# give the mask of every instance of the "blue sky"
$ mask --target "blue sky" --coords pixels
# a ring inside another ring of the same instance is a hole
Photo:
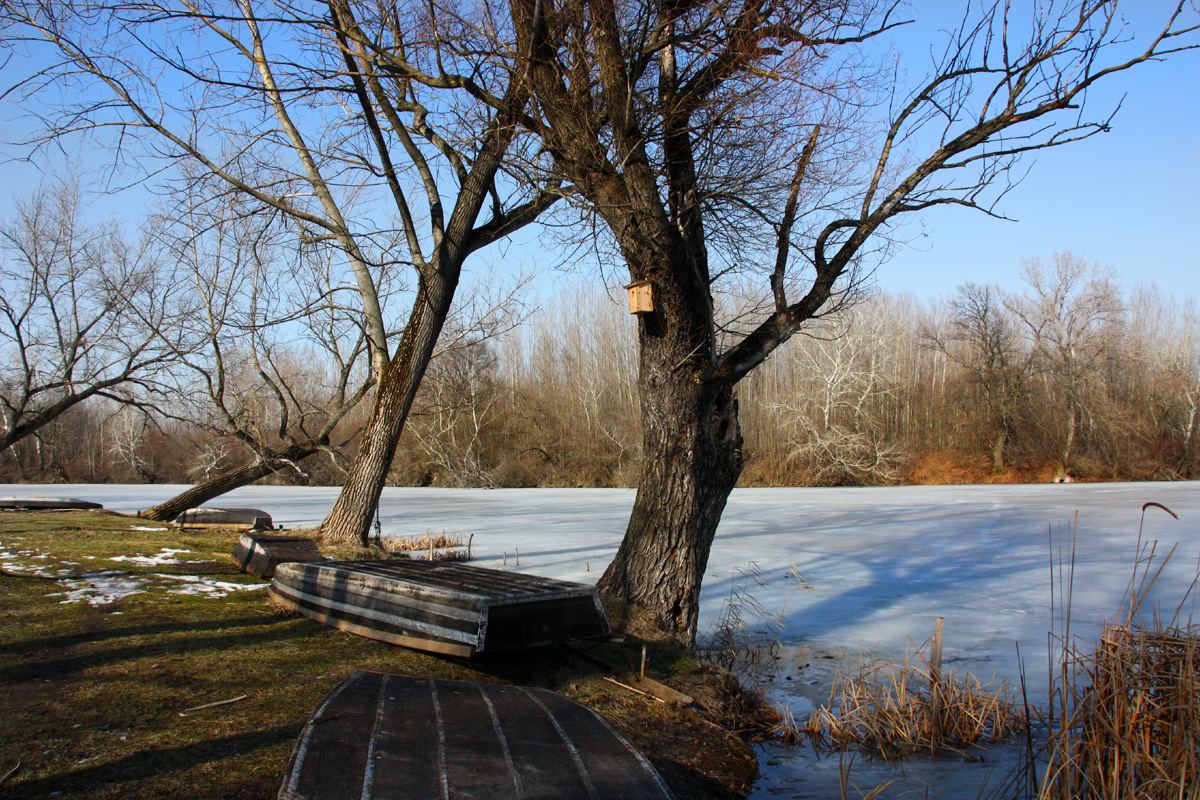
[[[1001,221],[967,209],[947,207],[931,210],[903,231],[911,241],[878,269],[875,276],[879,287],[927,298],[950,294],[962,281],[991,282],[1015,289],[1022,260],[1066,250],[1114,268],[1127,291],[1138,283],[1153,281],[1168,294],[1200,298],[1200,223],[1197,198],[1200,188],[1200,51],[1178,54],[1163,62],[1146,64],[1105,81],[1087,100],[1097,116],[1122,103],[1110,132],[1026,159],[1029,176],[1004,199],[998,210],[1015,221]],[[892,39],[917,79],[924,54],[920,45],[941,23],[955,19],[959,3],[921,4],[921,20]],[[4,165],[5,189],[0,198],[0,213],[7,214],[12,195],[32,192],[42,173],[33,165],[8,162]],[[114,216],[138,217],[149,196],[135,189],[102,204]],[[21,137],[27,127],[19,118],[23,110],[10,101],[0,107],[1,140],[9,142]],[[1129,22],[1141,33],[1148,31],[1162,4],[1155,2],[1135,5]],[[516,245],[508,254],[550,268],[542,247]],[[20,151],[0,143],[0,152],[10,157]],[[542,284],[547,291],[558,281],[549,278]]]

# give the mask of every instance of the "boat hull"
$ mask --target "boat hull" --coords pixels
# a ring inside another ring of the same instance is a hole
[[[324,623],[358,634],[410,647],[466,657],[479,653],[526,648],[553,643],[609,635],[609,626],[595,587],[506,571],[488,569],[451,562],[402,560],[389,562],[286,563],[276,566],[270,593],[280,603]]]
[[[29,510],[97,510],[103,508],[102,504],[73,498],[23,497],[2,497],[0,501],[0,509]]]
[[[254,532],[248,532],[241,535],[232,555],[233,559],[243,571],[254,576],[270,580],[279,564],[290,562],[317,562],[325,560],[314,541],[306,537],[262,534]]]
[[[173,521],[182,528],[218,527],[263,530],[272,530],[273,522],[271,515],[259,509],[247,508],[232,508],[200,507],[186,510]]]
[[[466,798],[572,800],[669,800],[671,794],[653,767],[608,721],[584,705],[547,690],[359,672],[350,677],[326,697],[297,740],[278,795],[279,800],[301,800]]]

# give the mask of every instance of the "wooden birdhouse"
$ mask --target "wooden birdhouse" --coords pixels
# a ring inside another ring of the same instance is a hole
[[[650,281],[644,280],[632,283],[626,286],[630,314],[639,314],[654,311],[652,286]]]

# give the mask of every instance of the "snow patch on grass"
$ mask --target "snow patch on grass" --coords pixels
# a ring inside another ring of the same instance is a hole
[[[110,558],[109,561],[120,562],[125,562],[144,567],[184,563],[174,557],[178,554],[194,552],[184,549],[163,548],[159,553],[153,556],[134,555],[130,556],[119,556]]]
[[[149,581],[145,579],[130,577],[128,573],[107,571],[103,572],[87,573],[76,579],[60,579],[60,583],[67,588],[66,597],[60,604],[68,604],[86,602],[91,606],[107,605],[134,594],[145,593],[145,587]]]
[[[121,571],[99,571],[80,573],[68,567],[79,566],[78,562],[59,562],[54,570],[47,565],[29,563],[33,559],[50,559],[50,554],[32,550],[12,552],[0,550],[0,564],[7,573],[55,579],[66,591],[46,594],[47,597],[63,597],[59,604],[85,603],[94,607],[107,606],[132,595],[164,590],[168,594],[221,598],[237,591],[253,591],[267,588],[267,583],[239,583],[195,575],[176,575],[161,573],[133,573]],[[129,563],[141,567],[145,567],[185,563],[175,556],[194,552],[186,549],[164,548],[152,557],[138,554],[113,557],[108,561]]]
[[[215,580],[210,578],[193,575],[178,575],[153,573],[156,577],[180,581],[187,585],[167,590],[169,594],[203,596],[208,596],[216,598],[227,596],[231,592],[238,591],[267,589],[268,584],[264,583],[249,584]]]

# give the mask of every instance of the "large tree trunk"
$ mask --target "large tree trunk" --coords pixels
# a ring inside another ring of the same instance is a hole
[[[247,465],[218,475],[191,488],[160,504],[142,512],[142,517],[158,521],[172,521],[186,510],[197,507],[228,492],[283,469],[293,463],[298,462],[319,451],[317,447],[293,446],[283,453],[270,457],[261,457]]]
[[[692,370],[678,368],[680,358],[664,340],[647,333],[643,322],[641,369],[639,377],[644,433],[644,457],[639,487],[627,529],[617,554],[597,584],[605,598],[627,604],[633,617],[689,645],[695,641],[699,608],[699,592],[716,530],[728,498],[743,468],[742,439],[738,422],[736,400],[728,384],[717,382],[698,383]]]

